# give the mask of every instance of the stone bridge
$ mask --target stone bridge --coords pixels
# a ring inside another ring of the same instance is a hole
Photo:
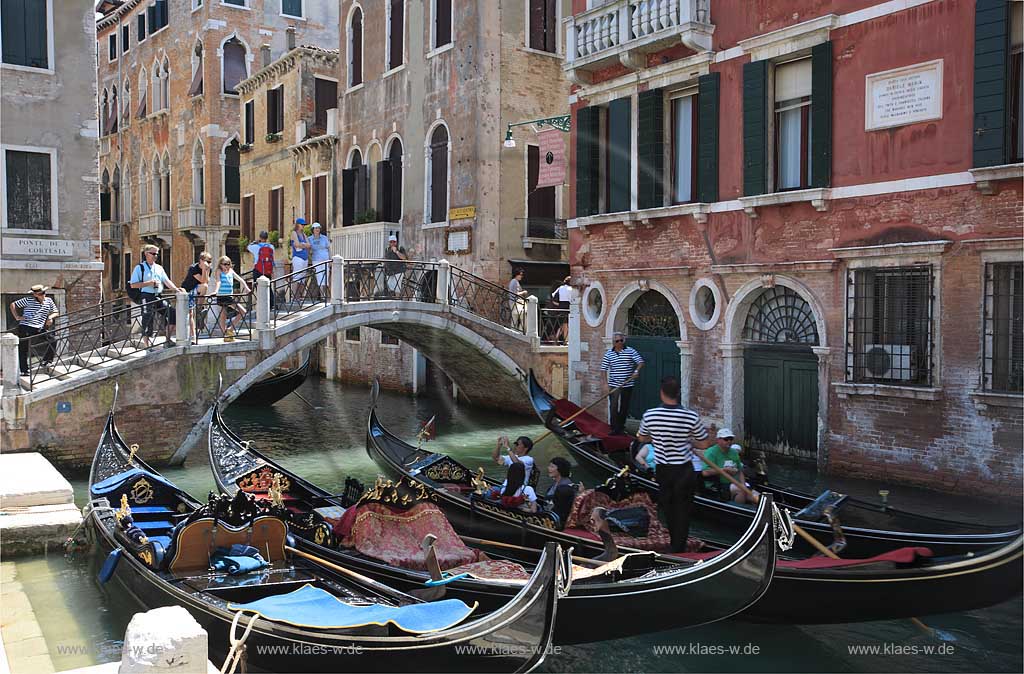
[[[358,326],[371,326],[408,342],[452,379],[472,404],[531,414],[524,378],[531,367],[555,392],[564,389],[567,347],[541,345],[539,332],[541,320],[536,298],[523,299],[523,314],[518,327],[503,326],[496,316],[486,317],[455,300],[456,278],[467,278],[442,260],[428,277],[432,290],[419,298],[383,299],[353,295],[352,283],[343,288],[347,263],[338,256],[331,261],[331,299],[284,314],[270,310],[271,283],[261,278],[255,291],[256,318],[245,340],[204,339],[193,345],[139,351],[116,358],[110,358],[24,390],[25,382],[15,379],[17,338],[6,334],[0,343],[4,375],[2,434],[4,451],[37,450],[62,466],[83,467],[90,462],[118,381],[117,420],[125,437],[143,446],[148,461],[180,463],[205,432],[205,419],[222,379],[221,402],[229,402],[276,367],[297,363],[299,354],[338,332]],[[178,320],[178,344],[188,344],[187,321]],[[488,284],[487,293],[505,293],[504,289]],[[177,309],[185,316],[184,295],[180,295]]]

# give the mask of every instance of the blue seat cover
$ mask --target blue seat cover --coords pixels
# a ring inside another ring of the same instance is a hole
[[[134,468],[112,476],[91,486],[91,490],[94,495],[102,495],[111,493],[135,478],[144,477],[152,481],[166,486],[175,491],[178,491],[177,487],[162,477],[138,468]]]
[[[477,607],[476,603],[471,607],[457,599],[448,599],[435,602],[397,607],[379,605],[357,606],[346,603],[322,589],[309,584],[286,594],[272,596],[242,604],[231,603],[228,608],[256,613],[265,619],[297,626],[318,629],[342,629],[373,625],[384,625],[391,623],[409,633],[425,633],[443,630],[461,623]]]

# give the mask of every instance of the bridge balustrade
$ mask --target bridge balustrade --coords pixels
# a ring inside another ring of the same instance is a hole
[[[357,302],[387,300],[396,300],[434,303],[438,302],[437,291],[439,263],[405,260],[364,259],[362,260],[346,260],[344,264],[344,290],[346,302]]]
[[[451,277],[449,285],[451,305],[460,307],[474,314],[522,334],[527,334],[528,301],[526,297],[519,296],[489,281],[457,267],[451,267]]]

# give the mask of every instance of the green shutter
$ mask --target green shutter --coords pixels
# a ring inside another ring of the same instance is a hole
[[[638,209],[644,209],[664,206],[664,101],[662,88],[641,92],[638,96]]]
[[[600,110],[596,107],[587,107],[576,110],[576,176],[576,217],[584,217],[596,214],[598,210],[599,187],[598,182],[600,118]]]
[[[743,70],[743,145],[744,161],[743,180],[744,196],[761,195],[766,192],[767,178],[767,88],[768,61],[763,60],[746,63]]]
[[[974,106],[973,163],[975,167],[1000,165],[1008,162],[1008,128],[1007,81],[1009,32],[1008,2],[1004,0],[978,0],[976,4],[975,30]]]
[[[608,142],[606,153],[608,195],[607,212],[621,212],[631,210],[631,142],[632,136],[631,113],[631,97],[624,97],[611,101],[608,105]]]
[[[697,142],[697,200],[706,203],[718,201],[719,100],[720,84],[720,73],[714,72],[701,76],[698,81]]]
[[[2,62],[14,65],[27,65],[26,53],[25,0],[2,0],[2,19],[0,19],[0,27],[2,33]]]
[[[811,144],[811,167],[810,186],[820,188],[830,186],[832,127],[832,43],[828,41],[812,47]]]

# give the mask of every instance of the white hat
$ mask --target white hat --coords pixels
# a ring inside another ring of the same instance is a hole
[[[727,428],[721,428],[717,433],[717,438],[722,439],[735,437],[731,429]]]
[[[390,234],[388,238],[388,242],[393,241],[397,242],[397,236],[393,234]]]
[[[322,228],[321,224],[318,222],[314,222],[312,226],[313,230],[314,229]]]

